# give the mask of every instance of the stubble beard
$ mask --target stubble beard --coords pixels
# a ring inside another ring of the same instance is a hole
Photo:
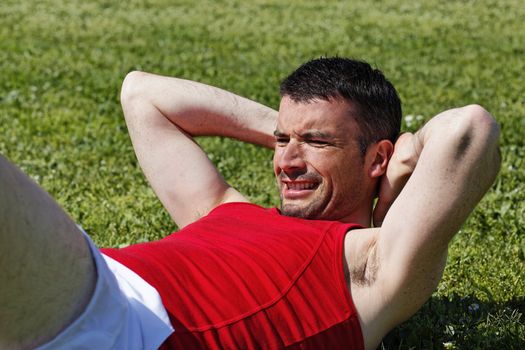
[[[312,172],[305,172],[307,173],[293,174],[292,178],[297,181],[306,180],[314,181],[317,185],[314,194],[313,192],[310,198],[299,200],[290,200],[290,204],[285,202],[287,201],[283,198],[282,187],[279,188],[280,195],[280,210],[282,215],[306,219],[320,219],[323,212],[328,202],[326,199],[325,189],[323,186],[323,179],[319,174]],[[282,181],[283,178],[290,178],[283,173],[278,176],[281,179],[281,186],[286,186]],[[277,181],[278,187],[279,187],[279,181]]]
[[[313,220],[314,219],[320,219],[321,215],[324,210],[326,206],[322,197],[322,196],[317,197],[306,203],[297,204],[291,203],[285,204],[281,193],[280,200],[280,206],[281,214],[287,216],[300,218]]]
[[[286,216],[295,217],[305,219],[316,219],[321,211],[320,208],[316,208],[313,204],[303,207],[296,205],[291,204],[285,205],[281,205],[281,213]]]

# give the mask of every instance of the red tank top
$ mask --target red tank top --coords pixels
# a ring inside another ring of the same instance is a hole
[[[130,268],[158,290],[175,330],[163,345],[162,349],[278,349],[282,348],[305,349],[363,349],[364,345],[358,317],[344,278],[343,265],[343,241],[347,231],[361,226],[328,221],[305,220],[283,216],[275,209],[266,209],[249,203],[228,203],[215,208],[208,215],[161,240],[139,244],[120,249],[103,249],[102,252]]]

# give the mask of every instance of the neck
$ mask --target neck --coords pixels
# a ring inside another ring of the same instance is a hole
[[[360,213],[354,213],[346,217],[341,220],[337,220],[346,223],[353,223],[358,224],[366,228],[372,227],[371,226],[371,212],[372,211],[368,210],[366,212]]]
[[[354,211],[348,215],[338,221],[346,223],[353,223],[358,224],[366,228],[371,227],[372,221],[373,203],[373,199],[370,199],[363,205],[359,207],[359,209]]]

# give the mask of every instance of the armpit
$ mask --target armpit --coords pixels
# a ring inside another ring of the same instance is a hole
[[[351,282],[359,286],[368,286],[372,285],[375,281],[377,277],[377,273],[379,266],[379,261],[377,251],[377,240],[378,239],[374,238],[369,241],[365,247],[365,249],[361,249],[358,253],[358,255],[355,260],[355,264],[349,268],[350,272],[350,276]]]

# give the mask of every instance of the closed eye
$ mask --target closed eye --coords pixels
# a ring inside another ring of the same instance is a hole
[[[326,141],[322,140],[318,140],[314,139],[312,140],[308,140],[306,141],[307,143],[317,147],[326,146],[328,146],[330,143]]]
[[[284,145],[288,144],[289,140],[289,138],[283,137],[276,137],[275,140],[276,144],[279,145]]]

